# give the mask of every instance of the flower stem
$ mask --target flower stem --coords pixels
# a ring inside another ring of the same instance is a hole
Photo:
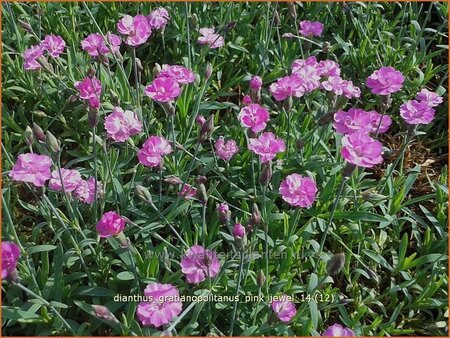
[[[92,147],[93,147],[94,167],[94,180],[95,178],[94,187],[94,215],[94,223],[98,222],[97,213],[97,196],[98,190],[97,181],[98,177],[97,166],[97,155],[96,134],[96,126],[93,126],[93,132],[92,130],[93,136]]]
[[[239,295],[240,287],[243,271],[244,257],[245,251],[240,251],[240,257],[239,268],[237,284],[235,296],[236,299]],[[230,333],[230,337],[233,336],[234,325],[236,316],[237,308],[239,302],[238,300],[236,301],[235,299],[232,316],[230,324],[230,330],[229,328]]]
[[[206,225],[206,211],[207,203],[204,203],[202,207],[202,245],[205,246],[206,246],[206,236],[207,232]]]
[[[264,235],[265,241],[264,245],[265,255],[265,275],[266,273],[265,285],[266,297],[270,296],[269,295],[269,264],[268,243],[268,224],[266,214],[266,188],[265,186],[261,186],[262,190],[262,216],[264,227]]]
[[[140,103],[139,82],[137,65],[136,50],[136,48],[132,47],[132,56],[134,72],[135,84],[136,106],[139,107],[140,107]],[[139,118],[142,122],[142,111],[139,111]]]
[[[175,116],[172,112],[171,114],[170,119],[171,130],[173,147],[174,149],[174,159],[175,171],[177,174],[178,170],[177,151],[176,141],[175,128]]]

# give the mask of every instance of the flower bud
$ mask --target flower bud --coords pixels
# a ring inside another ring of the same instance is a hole
[[[212,133],[214,129],[214,115],[212,114],[205,122],[202,126],[200,132],[199,138],[199,142],[202,143],[210,138]]]
[[[344,265],[345,263],[345,257],[344,253],[340,253],[333,255],[327,262],[326,267],[327,273],[332,276],[338,274]]]
[[[172,185],[178,185],[183,183],[178,177],[174,176],[170,176],[166,178],[165,177],[164,182],[168,183]]]
[[[317,120],[317,124],[321,126],[325,126],[330,124],[333,120],[335,112],[333,111],[332,111],[325,114]]]
[[[252,224],[257,225],[261,223],[262,222],[262,218],[261,213],[259,210],[258,205],[255,203],[253,203],[252,210],[251,218]]]
[[[22,28],[28,33],[32,34],[33,32],[33,30],[30,24],[26,22],[19,19],[18,20],[19,26]]]
[[[199,126],[200,127],[204,124],[206,120],[204,116],[199,114],[198,114],[196,118],[195,117],[195,121]]]
[[[163,106],[164,110],[168,116],[172,116],[175,115],[175,108],[172,102],[168,101],[170,102],[162,102],[161,105]]]
[[[73,94],[69,96],[67,100],[67,102],[72,103],[77,101],[78,100],[78,96],[77,95],[73,95]]]
[[[31,146],[33,144],[34,140],[33,130],[29,127],[31,126],[27,126],[24,132],[24,137],[26,142],[28,146]]]
[[[236,24],[236,21],[231,21],[229,22],[225,25],[223,29],[224,33],[225,33],[235,28]]]
[[[152,197],[148,189],[144,187],[141,185],[136,185],[135,188],[135,192],[134,190],[135,195],[139,197],[140,199],[149,204],[153,204]]]
[[[244,249],[247,243],[247,239],[245,227],[239,223],[236,223],[233,228],[233,235],[236,247],[240,250]]]
[[[262,171],[260,177],[259,182],[262,186],[266,186],[270,183],[272,176],[272,165],[271,161],[267,162],[262,165]]]
[[[35,123],[33,123],[33,127],[32,128],[35,139],[36,139],[41,142],[45,142],[46,141],[46,137],[41,127]]]
[[[91,79],[95,77],[95,75],[96,72],[94,68],[91,67],[88,69],[87,76]]]
[[[92,305],[92,307],[97,317],[104,320],[117,322],[118,321],[108,308],[102,305]]]
[[[207,203],[208,198],[205,185],[203,184],[199,184],[197,190],[197,196],[196,196],[203,205],[206,205]]]
[[[205,74],[205,79],[206,81],[211,77],[212,73],[212,67],[211,63],[208,62],[206,65]]]
[[[99,102],[97,99],[93,98],[94,99],[90,99],[89,103],[88,114],[88,123],[91,128],[97,126],[99,118],[98,113],[98,108],[96,108],[97,102]]]
[[[262,86],[263,82],[261,77],[259,76],[253,76],[250,81],[249,84],[251,89],[256,90],[260,89]]]
[[[226,203],[222,203],[218,205],[217,204],[216,210],[218,214],[219,221],[224,224],[228,223],[230,221],[231,217],[231,210],[230,212],[229,207]]]
[[[383,111],[385,111],[391,107],[392,101],[391,94],[386,95],[382,96],[382,107]]]
[[[273,18],[273,22],[274,26],[278,26],[280,23],[281,22],[279,14],[277,10],[275,10],[274,13]]]
[[[305,144],[305,143],[302,139],[298,139],[295,144],[298,150],[302,150]]]
[[[344,179],[348,179],[352,175],[354,170],[356,167],[354,164],[348,163],[347,163],[343,170],[343,175]]]
[[[143,69],[143,67],[140,59],[136,57],[135,59],[137,71],[140,73],[142,73]]]
[[[290,111],[292,107],[293,103],[293,99],[292,96],[290,96],[286,98],[283,102],[283,107],[286,111]]]
[[[329,53],[330,43],[326,41],[322,43],[322,52],[324,53],[328,53],[328,51]]]
[[[129,238],[124,235],[123,232],[120,232],[116,237],[120,244],[121,248],[125,249],[129,249],[131,245]]]
[[[242,100],[242,104],[246,106],[247,106],[251,104],[252,104],[252,99],[249,95],[245,95]]]
[[[266,278],[262,270],[261,269],[257,277],[257,282],[259,287],[262,287],[264,284],[266,280]]]
[[[157,63],[155,63],[155,65],[152,70],[153,77],[156,78],[157,78],[162,69],[161,67],[162,66]]]
[[[46,134],[46,146],[48,151],[53,154],[57,154],[60,150],[60,144],[58,140],[56,138],[51,132],[47,131]]]
[[[199,21],[198,17],[195,13],[190,16],[190,24],[192,29],[194,30],[198,30],[199,26]]]
[[[284,33],[282,36],[282,38],[287,39],[291,39],[296,37],[294,34],[290,33]]]
[[[288,7],[289,13],[294,20],[295,22],[297,19],[297,15],[295,2],[289,2],[287,3]]]
[[[207,180],[208,179],[204,176],[200,175],[196,177],[195,182],[198,184],[202,184],[206,182]]]
[[[377,193],[375,189],[368,189],[370,190],[366,190],[361,193],[361,196],[364,201],[373,202],[371,203],[378,202],[388,199],[387,198],[387,196],[383,195]]]

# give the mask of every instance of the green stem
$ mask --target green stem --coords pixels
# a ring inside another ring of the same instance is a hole
[[[263,197],[262,204],[262,219],[264,227],[264,235],[265,241],[264,245],[265,257],[265,272],[266,276],[265,283],[265,287],[266,297],[270,296],[269,295],[269,269],[268,238],[268,223],[266,213],[266,187],[262,185],[262,199]]]
[[[175,172],[178,173],[178,169],[177,150],[176,142],[175,127],[175,114],[171,113],[170,120],[171,131],[172,137],[172,141],[174,152],[174,158]]]
[[[239,296],[240,286],[243,272],[244,256],[245,251],[240,251],[240,259],[238,277],[236,290],[235,297],[236,298]],[[233,336],[234,326],[236,315],[238,305],[239,301],[235,301],[234,304],[232,316],[230,324],[230,337]]]
[[[207,233],[206,222],[206,211],[207,203],[204,203],[202,207],[202,245],[206,247],[206,237]]]

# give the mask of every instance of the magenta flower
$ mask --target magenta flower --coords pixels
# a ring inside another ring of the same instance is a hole
[[[381,155],[382,151],[382,145],[379,141],[375,140],[364,132],[356,132],[349,135],[345,135],[342,139],[342,146],[341,153],[343,157],[347,162],[355,165],[361,167],[365,167],[370,168],[374,166],[383,162],[383,159]]]
[[[66,44],[62,37],[58,36],[53,35],[55,34],[51,34],[46,36],[45,37],[42,41],[42,45],[51,56],[55,58],[60,56],[61,53],[63,53],[65,48]]]
[[[305,89],[303,86],[303,82],[301,78],[297,74],[293,74],[290,76],[286,76],[278,79],[276,83],[272,83],[269,88],[269,90],[276,101],[281,101],[291,96],[300,97],[305,93]]]
[[[256,104],[251,104],[247,106],[243,107],[238,115],[239,120],[244,127],[249,128],[255,133],[259,132],[265,129],[266,123],[270,118],[269,116],[269,112],[258,104],[254,103]]]
[[[125,42],[127,44],[134,47],[138,46],[146,42],[152,33],[151,28],[146,17],[142,15],[137,15],[133,17],[129,15],[125,15],[117,24],[117,28],[120,34],[124,35],[126,37]]]
[[[315,200],[318,190],[315,183],[313,179],[296,174],[292,174],[288,176],[281,182],[279,190],[283,200],[292,206],[300,207],[305,208],[310,208],[313,204]]]
[[[51,176],[50,168],[52,164],[51,158],[46,155],[39,155],[31,153],[26,153],[18,156],[17,160],[9,174],[10,177],[15,181],[29,182],[39,187],[44,185],[45,183]]]
[[[82,80],[83,81],[78,81],[74,83],[74,87],[78,90],[80,98],[86,100],[94,99],[98,100],[101,94],[102,88],[101,83],[98,79],[94,77],[92,78],[87,77]]]
[[[74,191],[79,185],[82,179],[80,173],[76,170],[61,168],[61,177],[59,174],[59,170],[54,170],[51,175],[49,183],[49,188],[56,191],[62,191],[62,185],[61,180],[64,186],[64,190],[66,193]],[[62,175],[62,180],[61,178]]]
[[[207,44],[212,49],[219,48],[223,46],[224,44],[224,38],[218,34],[216,34],[213,28],[202,28],[198,30],[201,35],[198,39],[198,44],[203,45]]]
[[[87,180],[81,180],[78,187],[73,191],[73,196],[80,201],[87,204],[91,204],[97,199],[104,194],[102,182],[96,181],[94,177],[91,177]],[[95,187],[97,187],[97,195],[95,195]]]
[[[197,193],[197,189],[194,187],[186,183],[182,188],[182,191],[179,192],[179,196],[187,200],[189,199],[193,199],[196,197]]]
[[[106,42],[102,35],[98,33],[92,33],[85,38],[81,43],[82,49],[86,51],[89,55],[93,57],[97,57],[101,55],[108,55],[110,52],[110,48],[108,47]],[[106,37],[108,40],[110,46],[113,53],[116,53],[119,49],[122,41],[120,37],[116,35],[111,33],[107,33]]]
[[[158,77],[168,77],[173,79],[177,81],[179,85],[192,83],[196,81],[195,75],[192,71],[182,66],[176,65],[164,65],[163,64],[162,69],[158,75]]]
[[[324,29],[324,25],[320,22],[315,21],[313,22],[306,20],[300,22],[299,29],[300,34],[307,37],[320,36],[321,36]]]
[[[420,124],[429,124],[433,119],[435,115],[435,110],[429,106],[427,101],[410,100],[400,106],[400,116],[404,119],[406,123],[415,125]]]
[[[158,136],[150,136],[144,143],[142,147],[138,152],[138,156],[139,162],[145,166],[150,167],[156,167],[160,165],[163,159],[163,156],[172,153],[172,147],[168,141],[164,137]]]
[[[115,107],[111,114],[108,115],[105,119],[105,128],[107,132],[107,136],[111,138],[117,142],[122,142],[126,141],[129,137],[140,133],[142,129],[142,122],[137,118],[137,114],[135,112],[128,110],[123,111],[120,107]]]
[[[151,283],[145,288],[144,293],[148,300],[149,301],[140,302],[137,307],[136,314],[143,326],[150,326],[159,327],[168,323],[173,320],[174,317],[179,315],[182,310],[182,302],[180,301],[179,292],[173,285],[169,284]]]
[[[168,11],[164,8],[160,7],[160,8],[153,10],[147,17],[148,22],[152,30],[153,29],[157,30],[161,29],[164,29],[170,19],[170,17]]]
[[[436,93],[430,91],[426,89],[422,89],[416,96],[416,100],[420,101],[424,101],[429,105],[427,106],[433,107],[437,106],[443,102],[443,98]]]
[[[382,115],[378,113],[375,111],[369,111],[368,113],[370,114],[371,120],[371,127],[372,125],[371,133],[376,133],[378,129],[378,133],[383,133],[387,131],[392,123],[392,120],[390,116],[386,115]],[[381,120],[381,125],[380,122],[380,118]]]
[[[200,128],[206,121],[205,117],[202,115],[198,114],[195,119],[195,121]]]
[[[285,144],[284,140],[276,138],[276,136],[271,132],[266,132],[261,134],[258,138],[249,138],[249,149],[259,156],[261,163],[265,163],[272,160],[276,155],[278,153],[285,151]]]
[[[278,297],[271,302],[271,307],[280,321],[286,323],[292,320],[294,317],[297,311],[295,306],[288,296],[287,295],[283,295]]]
[[[239,149],[235,141],[233,140],[229,140],[225,142],[224,137],[220,136],[218,140],[215,143],[215,149],[217,154],[219,158],[225,161],[229,161],[232,157],[233,155],[239,151]]]
[[[27,70],[36,70],[41,68],[41,64],[36,60],[43,55],[44,51],[44,47],[41,44],[32,46],[24,51],[23,55],[24,61],[24,69]]]
[[[380,95],[387,95],[399,91],[402,87],[404,80],[402,73],[396,70],[392,67],[383,67],[378,70],[374,71],[369,77],[366,82],[367,87],[369,87],[372,91],[372,93]]]
[[[316,68],[320,76],[326,78],[334,76],[340,76],[341,70],[339,64],[334,61],[330,60],[324,60],[319,62]]]
[[[241,224],[240,223],[236,223],[233,228],[233,232],[232,232],[234,237],[236,238],[240,238],[241,239],[245,236],[246,232],[246,231],[245,227]]]
[[[333,126],[338,133],[345,134],[351,134],[355,132],[360,131],[367,133],[372,132],[372,114],[361,109],[352,108],[348,111],[338,110],[334,115],[334,121]]]
[[[222,223],[226,223],[230,221],[231,216],[231,212],[227,203],[221,203],[217,205],[216,210],[218,214],[219,221]]]
[[[2,261],[1,268],[2,266],[1,277],[2,279],[7,278],[10,274],[16,270],[18,260],[20,256],[20,248],[15,243],[6,241],[2,241],[1,244],[2,257]]]
[[[323,332],[322,336],[329,337],[338,337],[355,336],[354,332],[350,329],[349,328],[345,328],[341,325],[339,324],[335,324],[331,326],[330,326]]]
[[[182,272],[185,276],[188,282],[194,284],[198,284],[203,281],[208,277],[212,277],[216,276],[220,268],[220,262],[215,252],[210,250],[206,249],[199,245],[195,245],[188,249],[185,255],[182,259],[180,264],[182,268]]]
[[[253,76],[250,81],[249,84],[250,88],[254,90],[259,90],[262,86],[263,82],[261,77],[259,76]]]
[[[181,93],[181,89],[177,81],[170,77],[157,77],[151,84],[145,88],[145,94],[154,100],[160,102],[167,102],[172,101],[178,97]]]
[[[98,233],[101,238],[105,238],[113,236],[116,236],[122,232],[125,227],[126,222],[124,218],[114,211],[110,211],[103,214],[103,215],[96,225],[96,229]]]
[[[252,104],[252,100],[250,96],[248,95],[244,95],[243,99],[242,100],[242,104],[246,106],[248,106]]]

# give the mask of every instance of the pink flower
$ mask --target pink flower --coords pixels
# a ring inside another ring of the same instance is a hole
[[[224,44],[224,38],[221,36],[215,33],[213,28],[201,28],[199,31],[202,36],[198,38],[198,43],[201,45],[207,44],[211,48],[213,49],[222,47]]]
[[[90,56],[95,57],[102,55],[107,55],[111,52],[107,45],[102,35],[98,33],[92,33],[85,38],[81,43],[82,49],[86,51]],[[121,38],[114,34],[108,32],[106,37],[107,37],[109,43],[113,53],[115,53],[119,50],[121,43]]]
[[[24,61],[24,69],[27,70],[36,70],[41,68],[41,64],[36,60],[43,55],[44,51],[44,47],[41,44],[32,46],[24,51],[23,55]]]
[[[295,72],[293,70],[293,74],[299,76],[302,82],[302,87],[303,87],[305,91],[310,92],[320,87],[320,81],[321,77],[316,67],[305,64],[304,66],[299,69],[297,68]]]
[[[73,191],[73,196],[79,200],[84,203],[91,204],[98,198],[103,195],[103,186],[100,181],[96,181],[94,177],[91,177],[87,180],[81,180],[78,187]],[[95,197],[95,185],[97,188],[97,194]]]
[[[368,113],[370,114],[371,120],[371,127],[372,125],[371,133],[376,133],[378,129],[378,133],[383,133],[387,131],[392,123],[392,119],[387,115],[382,115],[378,113],[375,111],[369,111]],[[381,125],[380,122],[380,118],[381,120]]]
[[[243,107],[238,115],[239,120],[244,127],[249,128],[256,133],[261,131],[266,128],[266,122],[270,119],[269,112],[258,104],[250,104],[249,106]]]
[[[19,246],[12,242],[4,241],[1,244],[2,257],[2,261],[1,268],[2,266],[1,277],[2,279],[7,278],[12,272],[16,270],[18,260],[20,256],[20,251]]]
[[[158,30],[160,29],[164,29],[170,19],[170,17],[168,11],[164,8],[160,7],[160,8],[153,10],[147,18],[149,24],[152,30],[153,29]]]
[[[253,138],[249,139],[249,149],[259,156],[261,163],[265,163],[272,160],[276,155],[277,153],[285,151],[285,142],[281,139],[277,139],[275,135],[271,132],[266,132],[261,134],[258,138]]]
[[[334,92],[337,95],[342,95],[347,84],[340,76],[331,76],[326,79],[326,80],[322,82],[322,88],[328,91]]]
[[[350,329],[349,328],[345,328],[341,325],[339,324],[335,324],[331,326],[330,326],[323,332],[322,336],[329,337],[338,337],[355,336],[354,332]]]
[[[163,156],[172,153],[172,147],[168,141],[164,137],[158,136],[150,136],[145,142],[142,147],[138,152],[138,158],[140,163],[148,167],[156,167],[160,165],[163,159]]]
[[[252,100],[250,96],[248,95],[244,95],[243,99],[242,100],[243,105],[248,106],[252,104]]]
[[[364,132],[356,132],[349,135],[345,135],[342,139],[342,146],[341,153],[345,161],[360,167],[365,167],[370,168],[374,166],[383,162],[383,159],[381,155],[382,151],[382,145],[379,141],[375,140]]]
[[[63,54],[66,44],[62,37],[51,34],[46,36],[45,37],[41,44],[51,56],[55,58],[59,56],[62,52]]]
[[[125,15],[118,23],[117,26],[118,32],[125,36],[126,36],[125,43],[131,46],[135,47],[140,45],[146,42],[152,33],[151,28],[146,17],[142,15],[137,15],[133,17],[129,15]]]
[[[225,203],[221,203],[217,205],[216,210],[218,214],[219,221],[222,223],[226,223],[230,221],[231,215],[231,211],[229,210],[229,206]]]
[[[138,120],[136,113],[132,111],[128,110],[124,111],[119,107],[115,107],[111,114],[108,115],[105,119],[105,128],[107,132],[107,136],[111,138],[117,142],[121,142],[126,141],[129,137],[137,134],[141,132],[142,128],[142,122]]]
[[[225,142],[223,136],[220,136],[218,140],[215,143],[215,149],[217,154],[219,158],[225,161],[229,161],[232,157],[233,155],[239,151],[239,149],[235,141],[233,140],[229,140]]]
[[[318,74],[325,78],[327,78],[333,76],[340,76],[341,70],[339,64],[334,61],[330,60],[323,60],[318,63],[317,68]]]
[[[250,88],[254,90],[258,90],[262,87],[263,81],[262,83],[262,78],[259,76],[253,76],[250,81],[249,84]]]
[[[196,118],[195,117],[195,121],[200,128],[206,121],[205,117],[202,115],[198,114]]]
[[[50,157],[46,155],[39,155],[31,153],[28,153],[19,155],[17,160],[15,164],[9,174],[12,179],[16,181],[28,182],[33,184],[38,187],[43,186],[50,177],[51,176],[50,169],[52,162]]]
[[[182,272],[186,277],[186,278],[189,283],[198,284],[203,281],[208,277],[212,277],[216,276],[220,268],[220,262],[215,252],[210,250],[206,249],[199,245],[195,245],[190,248],[182,259],[180,264],[182,268]]]
[[[426,89],[422,89],[416,96],[416,100],[420,101],[424,101],[429,105],[427,106],[433,107],[437,106],[443,102],[443,98],[436,93],[430,91]]]
[[[372,128],[372,115],[368,112],[361,109],[352,108],[348,111],[338,110],[334,115],[334,122],[333,126],[338,133],[345,134],[351,134],[358,131],[362,131],[366,133],[371,132]]]
[[[286,323],[292,320],[296,313],[296,307],[287,295],[283,295],[278,297],[271,302],[271,307],[277,316],[279,320]]]
[[[288,176],[281,182],[279,190],[283,200],[292,206],[300,207],[305,208],[310,208],[313,204],[315,200],[317,192],[318,191],[315,183],[313,179],[299,175],[294,173]]]
[[[102,217],[96,225],[96,229],[98,233],[101,238],[105,238],[113,236],[116,236],[124,230],[126,222],[124,218],[117,213],[113,211],[105,212]]]
[[[354,86],[352,81],[343,80],[342,85],[343,94],[346,98],[350,99],[354,97],[359,98],[361,93],[360,87]]]
[[[164,65],[163,64],[162,69],[158,75],[158,77],[168,77],[173,79],[177,81],[179,85],[183,84],[187,84],[192,83],[196,80],[195,75],[192,71],[182,66],[176,65]]]
[[[54,170],[51,175],[49,183],[49,188],[58,191],[62,191],[62,185],[61,180],[64,186],[64,190],[66,193],[74,191],[79,185],[82,179],[80,173],[76,170],[61,168],[61,177],[59,174],[59,170]],[[61,178],[62,175],[62,180]]]
[[[299,26],[300,30],[299,31],[301,35],[308,37],[317,36],[321,36],[324,29],[324,25],[320,22],[314,21],[316,22],[307,21],[309,20],[303,20],[305,21],[301,21]]]
[[[420,124],[429,124],[433,119],[435,115],[435,110],[429,106],[427,101],[410,100],[400,106],[400,116],[404,119],[406,123],[415,125]]]
[[[235,238],[239,238],[241,239],[245,236],[246,232],[246,231],[245,227],[241,224],[240,223],[236,223],[233,228],[233,235]]]
[[[383,67],[378,70],[374,71],[369,77],[366,82],[367,87],[371,88],[372,93],[380,95],[387,95],[399,91],[402,87],[404,80],[402,73],[396,70],[392,67]]]
[[[181,89],[177,81],[170,77],[157,77],[151,84],[145,88],[145,94],[154,100],[160,102],[167,102],[172,101],[178,97],[181,93]]]
[[[80,98],[85,100],[96,99],[98,100],[101,94],[102,88],[101,83],[98,79],[94,77],[92,78],[86,77],[82,81],[78,81],[74,83],[74,87],[78,90]]]
[[[149,301],[140,302],[137,307],[136,314],[143,326],[150,326],[159,327],[168,323],[173,320],[173,318],[181,313],[182,309],[182,302],[180,301],[179,292],[173,285],[169,284],[152,283],[147,285],[144,291],[144,294]]]
[[[269,90],[276,101],[281,101],[287,98],[292,96],[299,97],[303,96],[305,89],[303,86],[303,82],[301,78],[297,74],[293,74],[290,76],[286,76],[281,78],[277,80],[277,82],[270,85]]]
[[[293,61],[291,65],[292,73],[295,73],[307,66],[311,66],[317,68],[318,66],[319,65],[315,56],[311,56],[306,59],[307,60],[301,59],[297,59]]]
[[[196,197],[197,193],[197,189],[194,187],[188,184],[184,184],[184,185],[181,192],[179,192],[179,196],[185,199],[193,199]]]

